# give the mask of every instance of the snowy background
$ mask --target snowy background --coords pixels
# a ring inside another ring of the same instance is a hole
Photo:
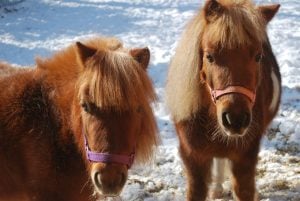
[[[142,201],[152,201],[185,200],[185,179],[177,149],[178,141],[164,104],[164,88],[168,65],[170,59],[174,53],[175,46],[185,25],[202,4],[203,0],[83,0],[67,0],[63,1],[53,0],[0,0],[0,60],[5,60],[11,63],[21,65],[34,65],[34,57],[38,55],[48,56],[75,41],[88,36],[99,35],[115,36],[123,40],[125,44],[130,47],[136,46],[140,47],[148,46],[152,54],[149,72],[153,80],[159,99],[155,111],[160,131],[162,142],[152,163],[142,167],[136,167],[131,170],[128,182],[119,200]],[[280,66],[283,79],[283,92],[281,108],[276,118],[271,125],[262,143],[257,173],[257,186],[261,199],[265,201],[300,201],[300,2],[296,0],[289,0],[275,1],[259,0],[258,3],[269,3],[274,2],[282,4],[280,10],[268,28],[269,36]],[[226,200],[232,200],[229,192]],[[226,183],[225,188],[229,188],[230,184]]]

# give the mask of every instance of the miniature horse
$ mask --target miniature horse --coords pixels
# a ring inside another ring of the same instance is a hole
[[[281,89],[280,85],[281,81],[278,65],[271,49],[266,32],[267,24],[277,12],[279,5],[275,5],[255,7],[252,2],[245,0],[208,0],[202,9],[189,24],[178,46],[169,70],[166,90],[167,102],[180,142],[179,146],[181,157],[185,166],[188,180],[187,201],[200,201],[205,200],[208,194],[208,186],[211,181],[211,169],[214,158],[225,158],[230,161],[232,176],[233,189],[237,200],[250,201],[257,199],[255,195],[255,171],[261,138],[268,125],[275,115],[279,106]],[[218,173],[221,174],[222,167],[217,167]],[[212,192],[212,197],[216,197],[216,192]],[[221,187],[221,182],[216,186]]]
[[[152,152],[158,140],[156,123],[150,104],[157,99],[150,79],[146,71],[149,62],[150,54],[148,48],[127,50],[123,47],[121,42],[112,38],[95,38],[82,43],[78,42],[48,59],[37,59],[37,66],[33,68],[14,68],[4,63],[0,64],[0,83],[1,89],[0,98],[0,200],[73,201],[97,200],[100,195],[109,196],[115,196],[120,193],[127,179],[127,173],[135,157],[138,162],[144,162],[151,157]]]

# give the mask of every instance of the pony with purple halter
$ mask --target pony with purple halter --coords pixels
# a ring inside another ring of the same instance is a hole
[[[47,200],[66,201],[95,201],[103,197],[119,195],[125,185],[128,175],[128,169],[132,166],[133,162],[138,163],[146,162],[151,156],[158,141],[156,121],[151,106],[156,99],[155,91],[151,80],[147,73],[147,69],[150,57],[149,48],[138,48],[130,49],[124,48],[122,42],[114,38],[97,38],[75,43],[65,49],[56,53],[52,57],[44,59],[40,58],[36,59],[36,66],[32,68],[15,68],[7,64],[0,62],[0,71],[4,76],[0,76],[1,95],[0,114],[0,200],[30,200],[43,201]]]

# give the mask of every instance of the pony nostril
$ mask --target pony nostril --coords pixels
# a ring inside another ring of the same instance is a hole
[[[95,172],[93,178],[94,182],[97,187],[97,188],[101,189],[102,187],[101,178],[101,174],[99,172]]]
[[[223,112],[222,115],[222,122],[225,128],[232,130],[234,130],[237,132],[238,132],[243,128],[245,128],[249,126],[251,118],[250,114],[248,113],[235,114],[228,112]]]
[[[250,119],[250,114],[248,113],[244,113],[242,119],[242,124],[244,128],[245,126],[245,128],[249,126],[251,118]]]
[[[231,116],[229,112],[223,112],[222,117],[222,122],[225,127],[230,127],[232,125],[232,121]]]
[[[120,182],[120,184],[121,186],[125,184],[127,178],[126,177],[125,173],[121,173]]]
[[[120,173],[116,179],[115,178],[115,182],[113,182],[115,186],[123,186],[124,185],[126,181],[126,177],[124,173]]]

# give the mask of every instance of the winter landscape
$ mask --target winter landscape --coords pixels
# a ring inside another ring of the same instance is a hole
[[[162,141],[152,162],[145,166],[135,167],[131,170],[127,184],[120,197],[115,200],[146,201],[181,201],[185,199],[185,178],[181,161],[178,155],[178,141],[166,108],[164,98],[164,89],[169,62],[173,54],[178,40],[187,22],[203,3],[204,0],[68,0],[17,0],[13,1],[5,0],[0,0],[0,59],[17,65],[28,66],[34,65],[35,56],[47,57],[53,53],[80,39],[95,35],[114,36],[122,39],[126,46],[133,47],[141,47],[148,46],[151,51],[151,61],[149,72],[154,83],[159,99],[158,103],[153,106],[156,116]],[[282,101],[279,113],[268,130],[262,142],[256,178],[260,199],[266,201],[300,201],[300,2],[296,0],[256,0],[257,4],[280,3],[281,7],[279,12],[268,26],[269,36],[282,73],[283,90]],[[224,186],[228,191],[228,195],[224,200],[233,200],[229,191],[230,185],[227,181]]]

